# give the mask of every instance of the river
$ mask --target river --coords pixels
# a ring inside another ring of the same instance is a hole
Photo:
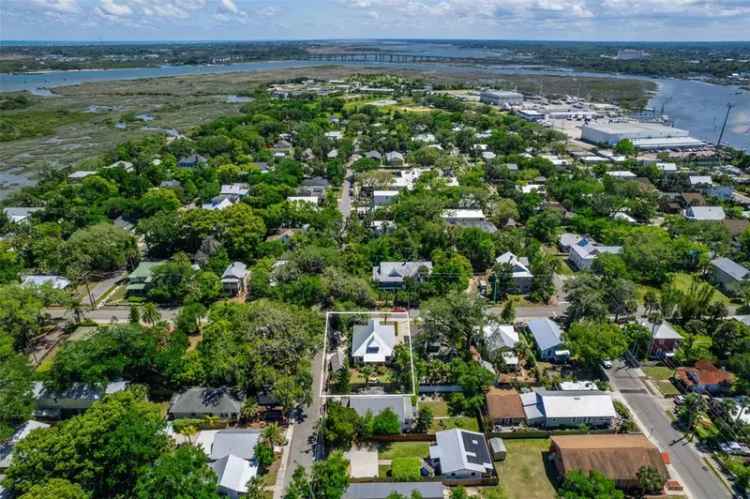
[[[689,130],[693,136],[712,143],[717,140],[729,102],[733,105],[723,142],[734,147],[750,151],[750,93],[733,86],[716,85],[697,80],[664,79],[642,78],[657,82],[659,89],[648,105],[657,109],[664,107],[664,112],[672,118],[675,126]],[[193,65],[101,70],[90,70],[20,74],[0,74],[0,92],[29,91],[38,95],[50,96],[54,95],[49,89],[62,86],[91,82],[209,74],[222,74],[240,72],[255,72],[302,67],[321,66],[321,61],[303,61],[285,60],[243,63],[228,65]],[[472,71],[481,70],[491,74],[544,74],[591,77],[637,78],[629,75],[617,75],[574,71],[556,68],[517,65],[513,66],[470,66]],[[397,67],[442,72],[457,72],[467,70],[466,66],[442,64],[384,64],[383,67]],[[429,49],[429,53],[443,53],[447,49],[441,43]],[[377,63],[367,62],[366,66],[377,66]]]

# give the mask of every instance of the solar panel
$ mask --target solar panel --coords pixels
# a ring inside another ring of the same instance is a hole
[[[487,445],[486,441],[483,436],[479,436],[468,432],[461,432],[464,448],[466,452],[466,458],[469,463],[480,465],[492,462]]]

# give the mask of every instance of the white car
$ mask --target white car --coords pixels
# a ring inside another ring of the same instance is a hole
[[[613,366],[613,364],[611,360],[604,360],[602,363],[602,367],[605,369],[611,369]]]

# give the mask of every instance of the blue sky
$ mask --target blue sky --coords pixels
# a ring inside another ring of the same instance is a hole
[[[340,38],[471,38],[651,41],[675,40],[696,41],[725,40],[747,40],[750,26],[750,0],[265,0],[0,0],[0,39],[31,40],[221,40]]]

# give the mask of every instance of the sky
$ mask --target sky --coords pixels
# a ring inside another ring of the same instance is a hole
[[[543,40],[681,41],[748,40],[750,24],[750,0],[0,0],[0,40],[116,41],[305,39],[360,38],[473,38]]]

